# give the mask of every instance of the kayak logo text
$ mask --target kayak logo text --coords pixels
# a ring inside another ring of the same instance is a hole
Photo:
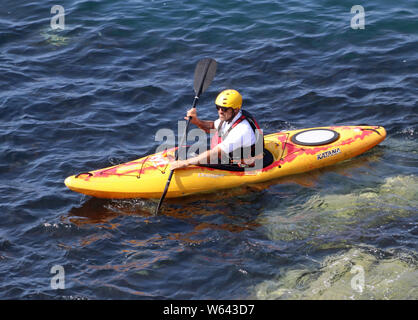
[[[334,150],[324,152],[317,155],[317,160],[321,160],[335,155],[341,153],[341,152],[340,148],[336,148],[338,149],[332,149]]]
[[[251,143],[244,138],[236,144],[233,144],[230,149],[232,152],[228,154],[222,153],[221,159],[215,154],[210,154],[210,159],[201,161],[200,164],[207,164],[211,165],[224,164],[235,164],[243,168],[245,170],[251,170],[251,171],[263,168],[263,139],[259,138],[262,131],[261,132],[256,131],[256,142],[254,150],[255,154],[260,156],[252,157],[251,154],[251,148],[241,148],[241,145],[247,146]],[[178,150],[178,159],[181,160],[189,159],[201,154],[209,150],[208,145],[210,140],[217,131],[213,129],[208,133],[198,128],[195,128],[188,131],[186,140]],[[162,142],[156,149],[156,153],[163,152],[174,148],[182,142],[178,140],[183,136],[186,129],[186,121],[178,121],[178,135],[173,130],[165,128],[158,130],[155,136],[155,141]]]

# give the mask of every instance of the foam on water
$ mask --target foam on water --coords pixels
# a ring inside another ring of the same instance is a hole
[[[374,188],[358,189],[354,193],[342,194],[316,194],[309,198],[304,204],[282,208],[278,211],[265,212],[258,220],[265,227],[268,237],[275,240],[299,240],[325,234],[349,232],[360,225],[364,228],[379,226],[399,218],[415,216],[418,206],[418,178],[413,175],[403,176],[387,177],[381,185]]]
[[[360,300],[364,299],[371,300],[396,299],[397,300],[416,299],[418,292],[418,288],[409,284],[415,282],[418,275],[418,258],[414,252],[389,250],[384,251],[371,247],[353,247],[344,252],[329,256],[314,267],[303,269],[296,268],[282,271],[284,272],[278,279],[265,281],[253,288],[257,299],[314,299],[337,300]]]

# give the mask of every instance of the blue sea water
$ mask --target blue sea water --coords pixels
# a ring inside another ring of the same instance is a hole
[[[84,0],[36,1],[4,0],[0,9],[0,139],[0,299],[328,299],[417,299],[418,173],[417,137],[418,115],[418,2],[409,0],[401,1],[373,0],[361,3],[344,0],[293,1],[133,1],[94,1]],[[369,124],[385,126],[389,136],[382,144],[361,156],[336,166],[254,188],[243,188],[222,193],[167,201],[160,215],[154,217],[155,201],[139,199],[122,201],[94,199],[71,192],[62,182],[69,175],[135,159],[154,152],[158,145],[155,135],[159,128],[175,129],[193,100],[193,73],[197,60],[212,56],[218,63],[217,76],[199,101],[198,112],[202,119],[215,119],[214,99],[220,90],[233,87],[243,94],[245,108],[256,115],[265,132],[330,125]],[[60,4],[65,11],[65,30],[53,29],[51,7]],[[365,12],[364,29],[353,29],[351,7],[362,4]],[[63,266],[65,282],[64,289],[53,288],[51,267]],[[355,264],[364,268],[363,290],[350,286]],[[335,265],[347,266],[333,270]]]

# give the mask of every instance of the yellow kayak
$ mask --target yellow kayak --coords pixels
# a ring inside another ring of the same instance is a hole
[[[385,140],[386,132],[382,126],[334,126],[286,131],[265,135],[264,167],[255,169],[232,167],[228,165],[209,166],[190,166],[186,168],[176,170],[171,181],[166,197],[171,198],[180,197],[203,192],[209,192],[262,182],[282,177],[305,172],[331,165],[360,155]],[[160,198],[166,184],[169,173],[169,159],[174,156],[174,148],[132,161],[107,168],[86,172],[71,176],[65,179],[66,186],[73,191],[94,197],[114,199],[131,198]]]

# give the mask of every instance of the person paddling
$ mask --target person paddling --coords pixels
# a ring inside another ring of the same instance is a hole
[[[242,109],[242,95],[237,91],[232,89],[228,89],[221,92],[216,98],[215,103],[219,117],[216,121],[200,120],[197,115],[196,108],[188,109],[186,120],[190,118],[190,122],[194,124],[201,129],[208,133],[215,129],[216,131],[211,140],[211,149],[197,156],[186,160],[174,161],[170,163],[170,169],[173,170],[183,168],[190,165],[205,164],[210,163],[211,159],[228,159],[228,164],[236,164],[240,166],[253,166],[256,158],[263,155],[263,148],[256,148],[256,144],[263,140],[262,131],[254,117],[248,112]]]

